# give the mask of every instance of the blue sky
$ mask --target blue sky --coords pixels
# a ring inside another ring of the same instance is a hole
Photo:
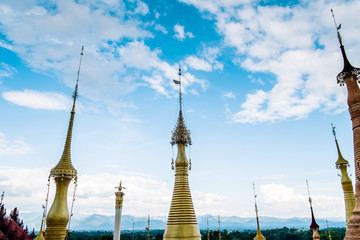
[[[40,212],[45,199],[47,175],[60,158],[65,140],[81,47],[85,46],[79,85],[79,96],[73,134],[72,161],[79,174],[79,186],[74,214],[113,214],[114,202],[114,188],[121,179],[126,187],[124,214],[166,216],[170,205],[174,177],[170,167],[172,152],[169,142],[178,114],[177,86],[173,84],[179,65],[183,71],[184,105],[185,120],[192,136],[191,156],[193,168],[190,174],[190,184],[197,215],[209,214],[232,215],[244,217],[254,216],[252,182],[257,186],[260,215],[278,217],[309,217],[305,179],[309,180],[315,213],[319,218],[345,217],[339,171],[334,168],[337,155],[330,124],[335,123],[342,154],[351,164],[350,172],[354,173],[351,123],[346,104],[346,90],[336,85],[336,76],[343,66],[330,9],[334,9],[338,22],[343,24],[341,31],[348,56],[354,66],[360,66],[359,15],[360,5],[359,1],[288,1],[288,5],[281,1],[205,1],[201,0],[157,1],[123,0],[0,1],[0,103],[2,111],[0,119],[0,189],[6,192],[5,202],[9,208],[16,206],[24,212]]]

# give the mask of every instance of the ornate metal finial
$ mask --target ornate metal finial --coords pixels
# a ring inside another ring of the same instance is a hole
[[[336,128],[331,122],[333,137],[334,135],[335,140],[337,140],[336,135],[335,127]]]
[[[256,200],[257,196],[255,190],[255,185],[253,181],[253,189],[254,195],[255,207],[256,217],[258,217],[258,209]]]
[[[1,200],[0,204],[4,203],[3,202],[4,195],[4,191],[3,191],[1,196]]]
[[[333,10],[332,8],[331,11],[334,22],[337,32],[338,39],[341,47],[342,45],[343,47],[342,40],[339,30],[341,29],[341,24],[337,25]]]
[[[119,186],[114,188],[119,190],[117,191],[122,191],[122,189],[126,189],[126,188],[122,186],[122,181],[121,179]]]
[[[190,135],[190,131],[186,128],[185,122],[183,118],[182,111],[182,101],[181,82],[181,68],[179,68],[179,80],[173,80],[174,83],[179,85],[179,100],[180,106],[179,115],[175,129],[172,132],[171,144],[173,145],[181,143],[187,145],[185,146],[190,145],[192,144]]]
[[[312,204],[312,200],[310,194],[308,182],[307,178],[306,181],[307,187],[309,198],[310,207],[312,220],[310,227],[310,229],[319,229],[319,225],[316,223],[313,211]]]
[[[310,194],[308,182],[307,178],[306,181],[308,193],[308,197],[309,196],[308,200],[310,204],[310,207],[312,207],[312,200]]]
[[[178,85],[179,85],[179,98],[180,110],[182,110],[182,99],[181,84],[181,74],[182,76],[181,72],[181,68],[179,66],[178,77],[179,75],[179,80],[177,80],[173,79],[173,82]]]
[[[332,15],[336,29],[337,33],[337,36],[340,44],[340,48],[342,53],[344,63],[344,67],[342,71],[337,75],[337,83],[341,85],[339,86],[343,86],[345,82],[345,78],[352,75],[355,75],[359,83],[360,75],[360,69],[352,66],[347,58],[344,47],[342,42],[342,38],[339,31],[341,28],[341,24],[337,25],[333,10],[331,8]]]
[[[83,45],[82,47],[79,65],[77,75],[77,79],[74,93],[72,97],[74,99],[74,103],[75,101],[78,97],[78,87],[79,77],[81,65],[83,53],[84,47]]]

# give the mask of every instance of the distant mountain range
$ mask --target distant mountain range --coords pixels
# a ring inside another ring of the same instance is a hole
[[[95,214],[91,215],[74,215],[71,221],[71,230],[78,230],[91,231],[102,230],[107,230],[112,231],[114,226],[114,216],[110,216]],[[260,217],[260,223],[261,229],[271,229],[284,227],[302,229],[308,229],[311,222],[311,218],[284,218]],[[221,217],[221,229],[234,230],[256,230],[256,218],[244,218],[233,216],[231,217]],[[145,226],[147,226],[147,217],[137,217],[129,215],[123,215],[121,222],[121,230],[132,230],[134,225],[134,230],[145,230]],[[29,229],[35,228],[38,231],[40,227],[41,219],[41,214],[27,213],[20,213],[20,218],[24,219],[24,224],[28,225]],[[209,221],[209,226],[211,230],[218,229],[218,216],[204,215],[197,218],[200,229],[203,230],[207,228],[207,218]],[[153,217],[151,215],[150,229],[165,229],[167,217]],[[329,227],[345,227],[345,221],[340,218],[329,218],[328,221]],[[317,219],[317,222],[322,229],[327,227],[325,219]]]

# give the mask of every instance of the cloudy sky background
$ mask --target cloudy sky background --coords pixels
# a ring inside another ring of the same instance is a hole
[[[61,157],[71,108],[71,97],[75,83],[81,48],[85,47],[80,77],[78,102],[73,135],[72,160],[80,178],[74,214],[114,214],[114,189],[122,178],[126,191],[123,213],[139,216],[166,216],[170,205],[174,177],[170,165],[173,154],[169,142],[178,114],[177,86],[171,80],[176,79],[179,66],[183,69],[184,107],[185,120],[192,133],[191,157],[193,166],[190,176],[190,185],[197,215],[210,214],[246,217],[254,217],[252,182],[257,186],[260,215],[276,217],[310,217],[305,178],[309,180],[315,213],[318,218],[345,217],[342,190],[335,166],[337,154],[330,124],[334,123],[343,155],[351,164],[350,173],[354,173],[351,123],[346,104],[346,89],[336,84],[336,75],[342,70],[342,60],[330,9],[334,9],[349,59],[354,66],[360,66],[360,23],[359,18],[360,2],[353,0],[278,1],[200,0],[164,1],[116,0],[0,1],[0,191],[5,191],[4,201],[9,209],[16,206],[23,212],[40,212],[45,199],[47,179],[50,170]]]

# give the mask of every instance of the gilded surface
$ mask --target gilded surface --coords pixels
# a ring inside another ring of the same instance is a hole
[[[352,182],[348,174],[347,169],[348,165],[348,161],[344,159],[342,155],[334,131],[335,141],[338,153],[338,159],[336,162],[336,166],[341,172],[341,182],[344,194],[345,207],[346,217],[346,222],[348,222],[352,214],[355,204],[355,199]]]
[[[201,238],[200,232],[198,227],[195,213],[193,205],[189,186],[188,177],[188,161],[186,157],[185,150],[185,143],[181,143],[183,144],[178,144],[178,152],[177,157],[175,163],[175,181],[173,194],[168,218],[167,224],[164,235],[164,239],[196,239],[200,240]]]
[[[47,226],[45,232],[45,239],[47,240],[51,239],[58,240],[64,240],[66,233],[66,228],[69,218],[68,208],[67,203],[67,194],[68,188],[71,178],[69,177],[55,177],[56,187],[56,192],[53,203],[50,209],[46,219],[46,224]]]

